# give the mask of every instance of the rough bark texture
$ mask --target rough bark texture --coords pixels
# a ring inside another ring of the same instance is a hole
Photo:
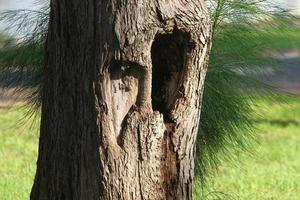
[[[208,13],[202,0],[51,0],[51,12],[47,45],[46,65],[43,89],[43,97],[40,143],[36,177],[31,194],[31,200],[49,199],[112,200],[135,200],[192,199],[194,172],[195,144],[201,108],[201,101],[209,51],[211,34]]]

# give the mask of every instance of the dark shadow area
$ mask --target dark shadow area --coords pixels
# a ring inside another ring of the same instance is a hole
[[[5,70],[0,73],[0,87],[5,88],[27,87],[33,87],[38,86],[41,80],[41,75],[39,72],[35,71],[26,71],[20,72],[22,71],[17,71]]]
[[[188,34],[179,31],[175,31],[171,34],[159,35],[156,37],[151,49],[152,63],[152,102],[152,106],[154,111],[158,111],[163,114],[165,121],[170,121],[168,118],[168,114],[172,107],[178,96],[178,90],[179,88],[183,70],[185,63],[187,47],[189,39]]]
[[[263,123],[267,123],[271,125],[283,127],[283,128],[291,125],[297,126],[300,125],[300,123],[298,121],[290,119],[285,120],[283,119],[274,119],[270,120],[266,119],[261,119],[259,120],[254,120],[255,123],[259,123],[259,124]]]

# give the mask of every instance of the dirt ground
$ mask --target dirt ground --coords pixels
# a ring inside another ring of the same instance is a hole
[[[16,103],[20,102],[25,101],[25,98],[17,95],[15,91],[16,91],[16,88],[0,88],[0,109],[6,109],[11,107]]]
[[[293,57],[290,53],[290,57],[286,56],[278,59],[278,63],[281,68],[277,71],[272,74],[271,74],[263,81],[266,83],[278,89],[278,90],[286,92],[297,95],[300,95],[300,52],[299,55],[295,53]]]

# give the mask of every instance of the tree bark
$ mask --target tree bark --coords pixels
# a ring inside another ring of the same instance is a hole
[[[66,199],[91,200],[95,199],[112,200],[135,200],[192,199],[194,172],[195,144],[199,122],[203,89],[210,47],[211,33],[209,15],[202,0],[84,0],[51,0],[51,10],[46,49],[46,65],[42,90],[42,109],[39,151],[36,176],[31,194],[31,200],[62,200]]]

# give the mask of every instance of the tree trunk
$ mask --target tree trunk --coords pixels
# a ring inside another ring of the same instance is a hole
[[[209,15],[202,0],[84,0],[51,0],[51,9],[46,51],[46,66],[43,85],[40,141],[36,175],[31,194],[31,200],[55,200],[118,200],[151,200],[176,199],[180,200],[192,198],[194,173],[195,144],[199,121],[204,81],[206,72],[211,36]]]

